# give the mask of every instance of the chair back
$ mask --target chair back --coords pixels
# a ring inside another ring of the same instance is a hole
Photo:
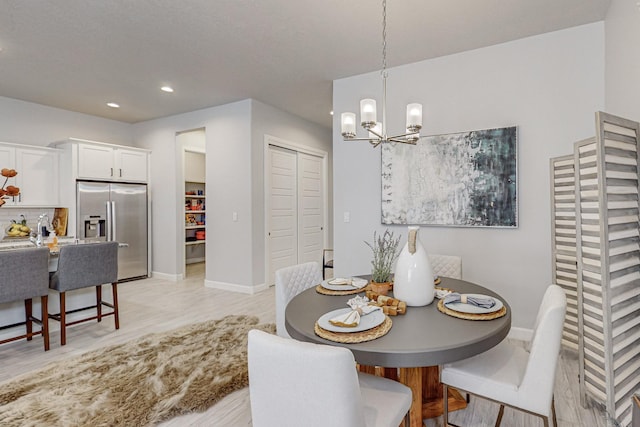
[[[552,285],[547,288],[538,312],[526,370],[520,388],[527,401],[523,403],[522,407],[535,413],[546,414],[551,406],[557,363],[561,345],[562,332],[566,310],[566,296],[564,290],[559,285]]]
[[[61,246],[60,251],[57,271],[51,276],[50,287],[61,292],[104,284],[117,282],[118,270],[118,242],[100,242],[84,244]]]
[[[275,276],[276,324],[277,334],[283,337],[290,337],[285,328],[285,310],[287,305],[291,299],[303,291],[321,283],[322,279],[322,275],[320,267],[317,262],[309,262],[276,270]]]
[[[48,267],[49,249],[45,247],[15,250],[0,251],[0,303],[16,301],[47,295],[49,290],[49,276]]]
[[[346,348],[306,343],[273,335],[257,330],[251,330],[248,335],[248,351],[249,383],[253,427],[289,426],[322,427],[365,427],[362,398],[353,356]]]
[[[457,256],[433,254],[427,254],[434,274],[440,276],[448,277],[456,279],[462,279],[462,264],[461,257]]]

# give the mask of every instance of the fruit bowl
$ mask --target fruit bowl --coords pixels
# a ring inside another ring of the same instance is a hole
[[[17,223],[11,223],[5,230],[5,237],[10,238],[24,238],[29,236],[31,230],[28,226]]]

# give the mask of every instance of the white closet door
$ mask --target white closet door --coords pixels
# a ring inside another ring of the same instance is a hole
[[[267,186],[268,238],[268,284],[275,284],[275,273],[278,269],[310,261],[321,262],[324,245],[325,198],[324,194],[325,188],[324,165],[322,157],[272,145],[269,145],[266,169],[268,182]]]
[[[298,260],[297,249],[298,232],[297,193],[297,152],[284,149],[270,145],[269,150],[269,250],[270,257],[269,283],[275,283],[275,271],[281,268],[297,264]]]
[[[313,261],[321,263],[324,240],[323,235],[324,217],[323,173],[322,158],[302,153],[298,153],[298,249],[298,263]]]

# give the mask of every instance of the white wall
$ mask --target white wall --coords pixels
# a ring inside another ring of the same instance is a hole
[[[464,278],[495,290],[502,295],[513,308],[513,327],[531,328],[544,290],[551,282],[549,158],[571,153],[574,142],[594,135],[594,112],[604,108],[604,23],[600,22],[503,44],[389,69],[387,119],[390,133],[401,133],[404,125],[405,106],[409,102],[422,102],[424,110],[424,134],[438,134],[516,125],[518,129],[518,185],[519,229],[421,227],[420,238],[428,252],[462,255]],[[347,111],[357,112],[360,98],[373,97],[381,102],[381,80],[379,72],[334,81],[334,236],[336,276],[370,272],[370,250],[362,241],[371,241],[374,230],[381,232],[381,204],[380,151],[363,142],[344,142],[340,134],[340,113]],[[406,243],[406,226],[391,226],[393,232],[402,233]],[[343,223],[343,212],[350,212],[350,223]]]
[[[52,142],[66,139],[72,137],[125,145],[133,145],[130,124],[46,106],[4,97],[0,97],[0,141],[5,142],[44,146]]]
[[[640,122],[640,7],[635,0],[613,0],[607,14],[605,22],[606,60],[605,76],[606,88],[606,112]]]
[[[250,99],[230,104],[140,123],[133,125],[134,138],[140,146],[151,149],[151,177],[153,237],[153,273],[176,278],[183,268],[183,258],[179,257],[176,246],[179,242],[176,231],[184,215],[181,190],[182,174],[178,167],[183,148],[176,143],[176,134],[188,130],[204,128],[206,138],[207,166],[207,182],[212,184],[207,186],[207,269],[206,276],[208,280],[233,283],[246,286],[251,286],[250,274],[247,270],[243,253],[250,253],[250,155]],[[234,209],[239,212],[240,221],[232,224],[231,213]]]
[[[264,200],[262,179],[263,173],[263,139],[265,133],[317,147],[323,144],[330,145],[330,132],[299,118],[253,100],[243,101],[133,125],[135,140],[139,146],[153,150],[151,185],[153,201],[152,216],[153,226],[153,272],[168,277],[178,277],[182,267],[176,244],[176,226],[183,215],[182,194],[178,194],[178,186],[182,176],[176,164],[180,154],[175,141],[176,133],[186,130],[204,128],[206,141],[207,206],[206,285],[250,293],[255,292],[264,282]],[[233,220],[233,212],[237,213],[237,221]]]

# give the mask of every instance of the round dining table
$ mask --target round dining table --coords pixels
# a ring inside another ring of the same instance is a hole
[[[463,294],[481,294],[498,298],[506,307],[506,315],[492,320],[467,320],[444,314],[437,309],[438,298],[429,305],[421,307],[407,307],[406,313],[391,317],[393,325],[386,335],[371,341],[359,343],[339,343],[322,338],[314,332],[315,323],[324,314],[337,309],[347,307],[347,301],[356,295],[324,295],[317,292],[315,287],[302,292],[291,300],[285,309],[285,325],[290,337],[301,341],[345,347],[352,351],[355,359],[362,366],[391,368],[398,373],[398,380],[412,388],[414,402],[410,411],[410,426],[421,426],[424,418],[436,416],[442,413],[442,390],[438,376],[438,365],[467,358],[488,350],[502,341],[508,335],[511,325],[511,310],[504,298],[489,289],[467,281],[442,277],[439,287]],[[449,396],[450,410],[460,409],[467,404],[455,390],[456,396]]]

